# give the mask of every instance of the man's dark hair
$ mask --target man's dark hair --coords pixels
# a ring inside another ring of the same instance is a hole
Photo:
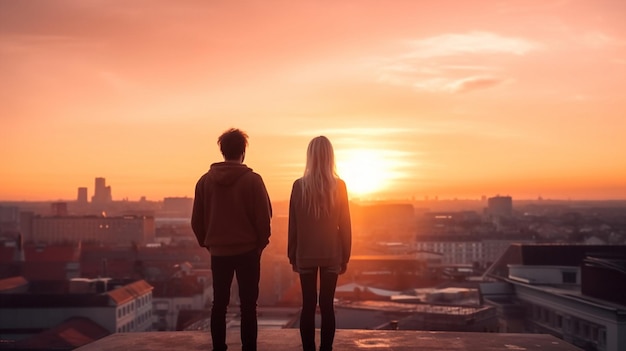
[[[218,139],[218,144],[220,148],[222,154],[226,160],[234,160],[239,158],[244,153],[246,148],[248,144],[248,135],[244,132],[238,129],[232,128],[223,133]]]

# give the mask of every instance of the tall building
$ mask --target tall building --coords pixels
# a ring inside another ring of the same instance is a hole
[[[513,211],[512,200],[512,196],[496,196],[488,199],[488,206],[487,211],[489,215],[494,216],[504,217],[508,217],[512,216]]]
[[[91,201],[95,204],[106,204],[111,202],[112,198],[111,187],[106,185],[106,179],[102,177],[96,177],[95,180],[95,185],[94,194]]]
[[[20,219],[20,209],[15,206],[4,206],[0,205],[0,234],[7,232],[18,231],[19,227]]]
[[[78,188],[77,197],[77,202],[81,204],[86,204],[88,201],[88,191],[87,187],[80,187]]]

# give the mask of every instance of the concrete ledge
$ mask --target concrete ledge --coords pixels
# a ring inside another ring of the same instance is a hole
[[[551,351],[580,351],[580,349],[553,336],[542,334],[509,334],[448,332],[355,330],[339,329],[336,333],[334,349],[340,351],[360,350],[427,351],[468,351],[472,350],[483,351],[530,351],[534,350]],[[210,332],[186,331],[184,332],[159,332],[125,333],[114,334],[79,348],[75,351],[117,351],[122,350],[145,351],[194,350],[212,350]],[[258,351],[292,351],[301,350],[299,329],[260,329],[258,339]],[[242,350],[238,331],[228,329],[227,336],[229,350],[236,351]],[[319,329],[317,339],[319,343]]]

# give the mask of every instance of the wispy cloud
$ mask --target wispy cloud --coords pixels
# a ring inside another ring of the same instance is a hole
[[[462,34],[445,34],[409,42],[411,48],[410,52],[405,54],[403,58],[423,58],[442,57],[469,54],[508,54],[523,55],[539,48],[539,44],[522,38],[508,37],[502,36],[498,34],[489,32],[476,31]]]
[[[602,49],[610,47],[623,46],[626,44],[622,41],[607,34],[600,31],[588,31],[583,34],[576,37],[579,43],[591,49]]]
[[[52,48],[60,50],[65,50],[77,47],[82,45],[75,37],[58,35],[34,34],[4,34],[0,32],[0,52],[8,54],[11,54],[23,52],[40,52]]]
[[[569,0],[557,0],[551,1],[545,0],[547,1],[539,1],[535,2],[525,1],[518,3],[512,3],[504,1],[500,2],[496,4],[496,11],[505,15],[517,14],[534,13],[556,10],[560,9],[569,5],[573,1]]]
[[[451,92],[460,93],[489,88],[503,83],[504,80],[496,78],[490,77],[469,77],[462,79],[458,80],[451,83],[448,87]]]
[[[506,74],[504,65],[501,58],[513,56],[522,56],[543,49],[540,43],[523,38],[504,36],[496,33],[481,31],[473,31],[466,33],[450,33],[405,42],[405,50],[397,55],[378,59],[372,64],[378,72],[378,78],[379,82],[392,85],[407,86],[423,91],[446,93],[462,93],[495,87],[510,79],[502,76]],[[486,55],[493,64],[484,64]]]
[[[379,128],[369,128],[356,127],[352,128],[341,128],[325,129],[309,130],[300,132],[299,134],[308,136],[315,135],[331,135],[354,136],[365,136],[384,135],[401,134],[413,132],[413,130],[409,128],[387,128],[383,127]]]
[[[358,140],[356,139],[372,142],[378,138],[382,138],[387,141],[395,138],[406,140],[405,138],[411,138],[417,135],[481,135],[493,138],[512,138],[520,136],[516,130],[511,130],[505,126],[504,128],[469,120],[449,118],[448,119],[416,121],[409,127],[398,128],[378,127],[357,127],[318,129],[312,129],[295,134],[310,137],[320,135],[325,135],[332,138]]]

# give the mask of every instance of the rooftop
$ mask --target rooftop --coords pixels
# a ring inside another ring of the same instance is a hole
[[[574,351],[581,350],[553,336],[542,334],[506,334],[484,333],[442,332],[414,331],[383,331],[338,329],[335,338],[334,349],[343,351],[364,350],[377,350],[412,351],[418,349],[422,351],[462,351],[479,350],[483,351],[498,350],[525,350]],[[189,331],[191,332],[166,332],[120,333],[111,335],[74,350],[77,351],[105,351],[109,350],[160,351],[177,349],[184,350],[211,350],[211,338],[208,332]],[[258,350],[291,351],[302,349],[298,329],[260,329],[258,337]],[[236,351],[241,349],[238,331],[229,330],[227,336],[229,350]],[[317,339],[319,341],[319,329]]]

